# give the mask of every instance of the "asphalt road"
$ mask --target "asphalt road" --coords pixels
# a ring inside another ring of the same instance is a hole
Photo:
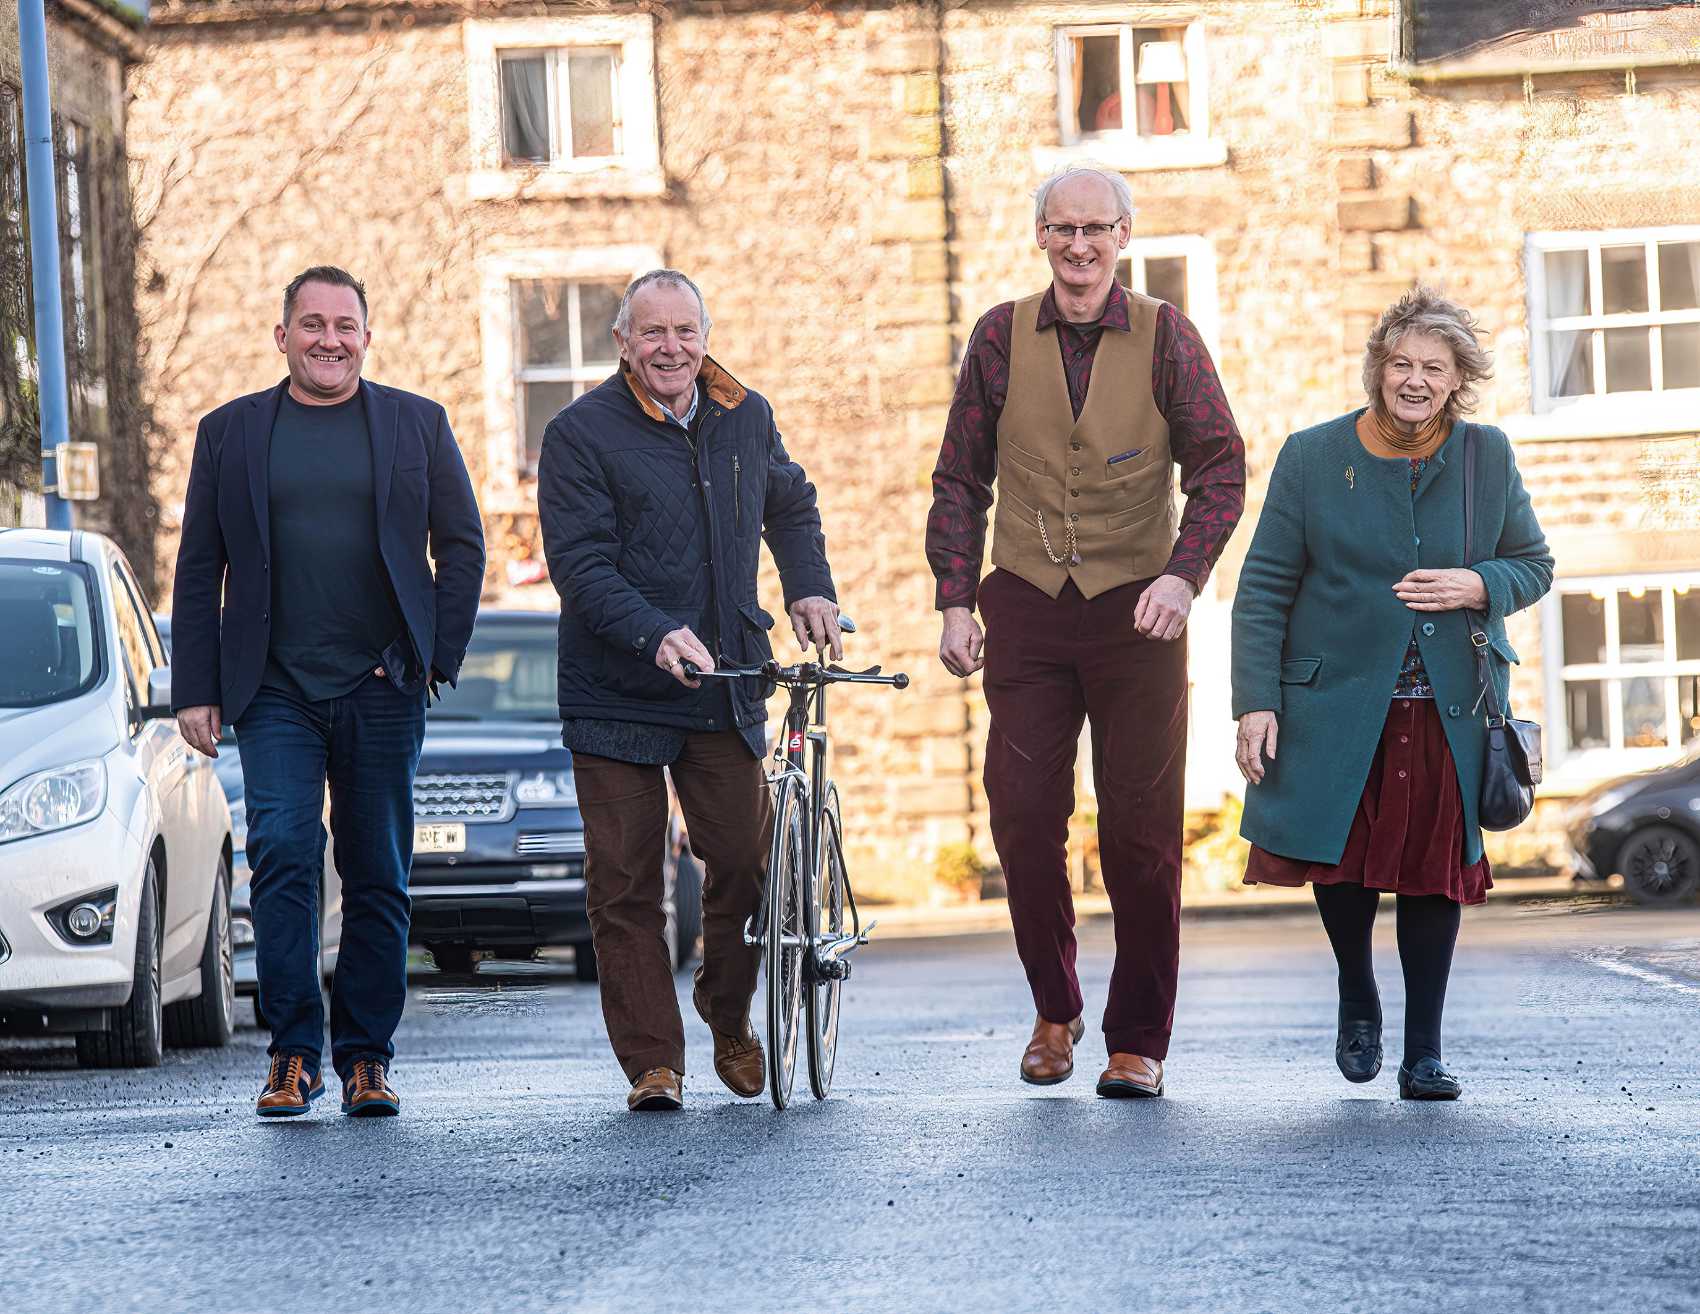
[[[687,1010],[693,1066],[682,1115],[628,1115],[594,992],[554,967],[415,981],[394,1076],[406,1106],[399,1120],[345,1120],[329,1094],[308,1120],[261,1123],[250,1110],[263,1070],[263,1039],[249,1027],[221,1053],[174,1052],[157,1073],[82,1074],[64,1048],[0,1041],[0,1308],[21,1311],[527,1310],[1000,1311],[1652,1311],[1700,1309],[1700,914],[1549,903],[1469,912],[1449,1005],[1448,1057],[1468,1085],[1458,1105],[1400,1104],[1391,1067],[1370,1087],[1348,1087],[1332,1067],[1333,972],[1321,932],[1308,915],[1189,923],[1168,1098],[1149,1102],[1101,1102],[1091,1094],[1102,1047],[1090,1029],[1073,1082],[1039,1091],[1014,1079],[1031,1011],[1007,935],[878,944],[858,960],[834,1099],[788,1110],[733,1099],[711,1074],[707,1033]],[[1097,924],[1083,942],[1089,997],[1101,1000],[1109,939]],[[1401,993],[1388,916],[1381,971],[1389,1019],[1398,1019]]]

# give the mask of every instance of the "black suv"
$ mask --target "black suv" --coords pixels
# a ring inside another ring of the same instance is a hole
[[[424,746],[414,788],[416,835],[411,877],[412,939],[426,948],[441,971],[472,971],[482,950],[503,958],[527,958],[544,946],[573,945],[578,977],[593,981],[597,974],[586,908],[585,844],[569,752],[563,747],[556,698],[557,614],[486,609],[480,611],[458,683],[428,709]],[[676,807],[670,809],[664,875],[668,937],[676,966],[693,958],[700,929],[701,872],[690,855]]]

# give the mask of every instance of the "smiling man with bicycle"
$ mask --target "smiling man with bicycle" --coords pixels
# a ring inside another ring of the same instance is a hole
[[[764,774],[766,706],[759,680],[699,681],[685,667],[712,670],[721,654],[744,666],[768,660],[771,617],[757,604],[758,547],[765,536],[778,567],[797,642],[843,656],[838,615],[813,484],[785,451],[769,405],[705,356],[710,319],[697,286],[676,270],[656,270],[635,280],[625,292],[613,328],[622,363],[616,375],[567,406],[546,428],[539,465],[539,514],[551,578],[561,597],[558,698],[585,826],[589,911],[610,1041],[631,1086],[627,1106],[635,1110],[678,1109],[683,1101],[684,1035],[664,933],[663,870],[667,807],[663,768],[669,769],[696,856],[704,862],[703,961],[696,974],[693,1002],[714,1036],[715,1071],[735,1094],[753,1098],[764,1090],[764,1055],[748,1017],[762,959],[743,933],[760,902],[774,816]]]

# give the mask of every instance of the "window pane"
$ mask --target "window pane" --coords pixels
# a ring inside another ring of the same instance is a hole
[[[1686,747],[1700,739],[1700,676],[1679,677],[1679,708],[1681,720],[1682,746]]]
[[[1632,591],[1620,590],[1617,595],[1619,626],[1619,661],[1625,663],[1663,661],[1665,657],[1662,589],[1651,587],[1637,596]]]
[[[1665,389],[1693,388],[1700,387],[1700,324],[1665,325],[1661,330],[1664,377],[1663,384]]]
[[[1132,290],[1137,290],[1134,285],[1134,274],[1133,263],[1130,258],[1123,258],[1117,261],[1116,270],[1116,278],[1123,286]]]
[[[1650,332],[1646,328],[1604,329],[1606,364],[1606,392],[1645,391],[1651,389],[1650,357]]]
[[[1183,29],[1135,28],[1132,35],[1138,100],[1138,128],[1143,135],[1161,135],[1187,131],[1190,126],[1190,104]]]
[[[612,334],[612,325],[624,289],[622,284],[616,282],[579,284],[581,360],[584,365],[604,364],[613,366],[618,359],[618,353]]]
[[[568,317],[568,283],[564,281],[525,280],[513,283],[514,300],[519,342],[519,360],[523,366],[570,366],[570,325]]]
[[[1186,257],[1172,257],[1150,258],[1145,261],[1146,287],[1148,295],[1171,304],[1184,313],[1187,309],[1186,288]]]
[[[1565,686],[1568,730],[1571,750],[1608,747],[1604,698],[1604,686],[1602,681],[1567,682]]]
[[[1546,313],[1548,319],[1589,314],[1588,283],[1588,260],[1586,251],[1554,251],[1545,253]]]
[[[1592,335],[1589,331],[1573,332],[1553,332],[1548,334],[1550,380],[1549,395],[1553,397],[1593,396],[1595,390],[1591,341]]]
[[[527,471],[535,471],[541,448],[543,433],[550,421],[577,395],[573,384],[566,382],[534,382],[520,384],[521,431],[524,435],[524,464]]]
[[[1700,660],[1700,590],[1678,586],[1675,595],[1676,660]]]
[[[1691,309],[1700,308],[1700,242],[1661,243],[1658,248],[1658,262],[1661,305],[1664,310]]]
[[[1665,695],[1665,679],[1660,676],[1622,680],[1624,746],[1631,748],[1665,747],[1668,741]]]
[[[1564,665],[1601,664],[1606,660],[1605,603],[1589,594],[1567,593],[1561,596],[1563,659]]]
[[[614,55],[612,51],[576,51],[568,56],[568,66],[572,155],[576,157],[615,155],[614,74]]]
[[[1630,246],[1602,247],[1601,264],[1603,283],[1603,309],[1606,314],[1646,312],[1649,308],[1645,251],[1641,245]]]
[[[550,139],[546,55],[504,56],[500,62],[504,155],[510,161],[547,161],[550,157]]]
[[[1074,60],[1074,91],[1077,124],[1082,133],[1120,130],[1124,126],[1120,80],[1119,38],[1114,35],[1072,37]]]

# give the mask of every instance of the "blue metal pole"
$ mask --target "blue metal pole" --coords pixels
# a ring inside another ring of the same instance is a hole
[[[17,0],[24,110],[25,155],[33,279],[34,320],[44,488],[57,484],[56,462],[46,454],[68,439],[68,408],[59,251],[57,188],[51,125],[51,105],[44,0]],[[48,528],[69,530],[72,526],[71,505],[55,493],[46,494],[46,516]]]

